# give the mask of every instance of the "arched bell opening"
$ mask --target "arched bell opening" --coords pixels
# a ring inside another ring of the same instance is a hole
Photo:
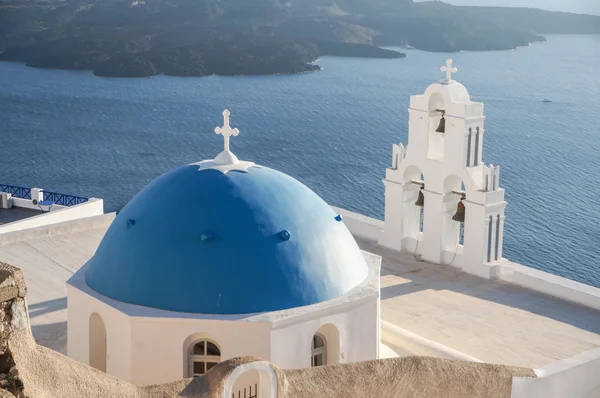
[[[462,179],[457,176],[453,175],[446,178],[444,185],[444,201],[442,213],[442,246],[445,251],[455,255],[464,244],[464,223],[467,217],[466,210],[464,203],[466,199],[466,194],[465,185]]]
[[[424,231],[424,213],[426,206],[423,190],[425,186],[425,179],[423,174],[420,169],[415,166],[411,166],[406,169],[404,176],[404,184],[403,213],[403,218],[402,225],[404,238],[408,238],[414,242],[407,245],[407,249],[416,252],[418,247],[418,243],[422,238],[422,234]]]
[[[444,160],[445,150],[444,137],[446,129],[446,111],[444,99],[441,93],[435,93],[431,95],[429,102],[429,112],[428,135],[427,154],[428,158],[442,161]]]

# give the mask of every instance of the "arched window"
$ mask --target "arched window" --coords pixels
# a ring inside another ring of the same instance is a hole
[[[202,375],[206,373],[210,369],[219,363],[221,355],[220,350],[216,343],[209,340],[196,341],[190,348],[189,353],[189,376],[194,377]]]
[[[313,367],[326,365],[327,361],[326,354],[327,350],[326,347],[326,341],[324,336],[317,332],[313,337],[311,345],[311,366]]]

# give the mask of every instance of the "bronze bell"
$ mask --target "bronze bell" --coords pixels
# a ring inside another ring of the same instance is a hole
[[[445,133],[445,122],[444,113],[442,113],[442,115],[439,126],[438,127],[436,130],[436,132],[441,133]]]
[[[465,210],[465,206],[462,199],[458,202],[456,213],[453,215],[452,220],[459,222],[464,222],[465,220],[465,216],[466,212]]]
[[[424,195],[422,191],[423,189],[422,187],[421,190],[419,192],[418,198],[416,202],[415,201],[415,205],[420,207],[424,207]]]

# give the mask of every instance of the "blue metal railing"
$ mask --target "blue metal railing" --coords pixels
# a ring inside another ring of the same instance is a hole
[[[22,187],[8,185],[0,184],[0,191],[10,193],[13,197],[25,199],[31,199],[31,189]]]
[[[65,206],[72,206],[87,202],[89,198],[63,194],[54,192],[47,191],[43,191],[43,200],[47,200],[55,202],[55,204]],[[26,188],[22,187],[3,184],[0,184],[0,192],[5,192],[10,193],[13,197],[17,198],[26,199],[32,199],[31,192],[31,188]]]
[[[67,206],[72,206],[87,202],[89,198],[82,197],[63,194],[52,192],[47,191],[43,191],[43,200],[49,200],[54,202],[58,205]]]

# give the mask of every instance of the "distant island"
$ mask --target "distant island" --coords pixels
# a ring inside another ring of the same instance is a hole
[[[70,69],[91,69],[98,76],[141,77],[162,74],[178,76],[301,73],[320,69],[315,62],[322,55],[383,58],[403,58],[405,53],[381,48],[385,46],[407,46],[427,51],[442,52],[499,50],[512,49],[545,40],[543,33],[600,33],[600,17],[520,8],[474,7],[455,7],[438,1],[415,3],[408,0],[0,0],[0,60],[24,62],[31,67]]]

